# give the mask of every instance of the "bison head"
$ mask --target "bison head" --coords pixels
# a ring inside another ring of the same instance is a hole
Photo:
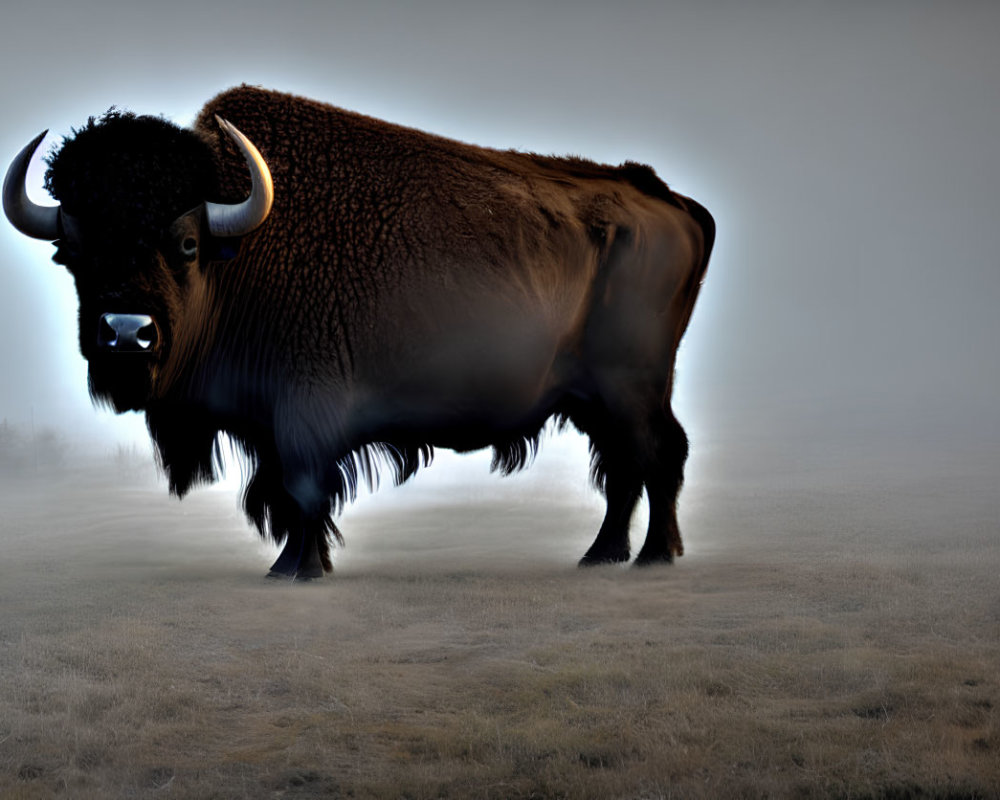
[[[157,376],[179,351],[194,344],[180,340],[201,335],[196,322],[207,293],[205,268],[221,241],[249,233],[267,219],[274,195],[268,167],[254,145],[230,123],[217,119],[220,126],[240,150],[251,172],[252,189],[249,198],[233,206],[207,200],[216,194],[216,160],[212,148],[200,135],[159,118],[112,112],[77,131],[48,160],[46,188],[61,205],[53,207],[35,205],[26,195],[24,184],[27,167],[45,132],[27,145],[10,164],[3,187],[3,209],[13,225],[28,236],[55,242],[54,261],[67,267],[75,279],[80,304],[79,323],[80,350],[89,363],[90,392],[96,401],[107,403],[119,412],[142,408],[157,392]]]

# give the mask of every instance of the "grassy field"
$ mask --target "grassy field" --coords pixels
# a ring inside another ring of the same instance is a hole
[[[692,475],[682,516],[690,553],[672,568],[577,570],[574,565],[600,520],[599,502],[528,473],[454,498],[459,479],[382,492],[349,511],[342,523],[349,545],[338,557],[336,578],[304,586],[263,580],[271,552],[253,540],[229,491],[201,491],[179,504],[142,471],[121,457],[100,469],[37,480],[6,479],[0,494],[0,798],[195,798],[279,797],[438,798],[1000,797],[1000,512],[995,473],[972,464],[946,479],[912,468],[900,479],[871,464],[875,482],[853,470],[838,476],[776,466],[764,478],[738,462]]]

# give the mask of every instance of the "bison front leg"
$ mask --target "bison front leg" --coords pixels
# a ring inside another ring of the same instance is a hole
[[[330,516],[330,503],[317,493],[313,493],[311,504],[303,503],[302,498],[292,494],[285,480],[277,458],[261,457],[256,469],[244,493],[243,502],[245,511],[262,535],[282,545],[282,550],[268,573],[268,577],[292,580],[308,580],[321,577],[332,570],[330,554],[330,539],[340,540],[339,533]]]
[[[282,473],[280,528],[284,530],[285,537],[281,553],[270,569],[268,576],[302,581],[320,578],[327,572],[332,572],[332,561],[330,555],[330,539],[340,540],[340,535],[330,515],[331,509],[330,497],[313,475],[307,471],[286,469]],[[274,522],[279,522],[278,517],[271,516]]]
[[[327,524],[323,521],[303,522],[288,532],[282,549],[277,559],[271,567],[267,577],[301,581],[314,579],[323,577],[324,573],[332,570],[326,531]]]

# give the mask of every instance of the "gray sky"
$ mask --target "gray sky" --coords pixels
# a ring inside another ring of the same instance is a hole
[[[716,215],[720,240],[683,350],[675,405],[694,442],[723,442],[732,431],[801,439],[880,438],[899,440],[933,430],[941,436],[997,437],[1000,327],[1000,157],[1000,5],[989,2],[616,2],[392,3],[282,2],[36,2],[3,11],[0,149],[5,162],[42,128],[60,135],[113,105],[167,116],[185,124],[213,94],[241,81],[281,89],[482,145],[650,163],[669,184],[703,202]],[[0,227],[0,417],[75,429],[99,425],[103,436],[131,436],[142,429],[136,415],[122,423],[89,407],[83,361],[76,352],[75,294],[67,274],[49,261],[51,246],[23,239],[4,222]]]

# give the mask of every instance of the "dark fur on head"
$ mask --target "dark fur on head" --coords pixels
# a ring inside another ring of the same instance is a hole
[[[134,246],[136,236],[155,236],[180,215],[215,195],[215,160],[211,150],[197,133],[177,126],[164,119],[111,109],[98,119],[91,117],[86,125],[65,138],[61,148],[48,157],[45,187],[60,202],[65,213],[86,223],[88,230],[98,229],[115,238],[123,237],[129,247]]]

